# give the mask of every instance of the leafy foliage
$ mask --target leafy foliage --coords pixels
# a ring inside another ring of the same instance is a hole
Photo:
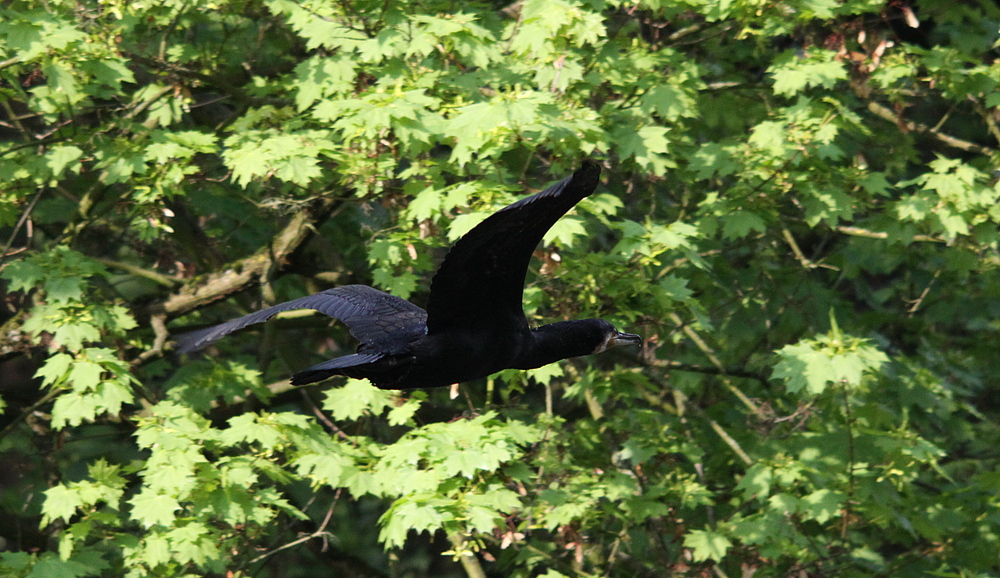
[[[7,469],[0,479],[0,573],[7,577],[249,575],[468,576],[990,576],[1000,573],[995,353],[998,348],[998,140],[1000,9],[988,3],[832,1],[736,2],[527,0],[503,4],[343,0],[217,0],[209,2],[9,1],[0,10],[0,292],[0,446]],[[571,172],[585,156],[603,163],[606,184],[550,230],[529,273],[524,308],[533,322],[601,316],[648,339],[641,353],[617,351],[524,372],[510,370],[450,392],[387,392],[355,379],[297,392],[286,384],[289,373],[352,348],[345,328],[291,313],[258,334],[231,336],[197,359],[172,353],[168,336],[335,284],[369,283],[421,304],[444,248],[498,208]]]

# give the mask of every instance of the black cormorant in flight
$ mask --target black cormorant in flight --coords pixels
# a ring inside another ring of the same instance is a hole
[[[511,204],[488,217],[455,243],[433,278],[426,310],[394,296],[364,285],[346,285],[290,301],[208,328],[179,336],[179,352],[192,352],[249,325],[263,322],[281,311],[310,308],[344,322],[360,343],[356,353],[332,359],[296,373],[290,380],[295,385],[317,382],[334,375],[368,379],[376,386],[387,389],[438,387],[480,378],[506,368],[531,369],[567,358],[601,352],[616,345],[641,344],[640,336],[620,332],[606,320],[594,319],[563,321],[530,329],[522,309],[522,292],[529,260],[546,231],[576,203],[596,190],[601,169],[594,161],[587,161],[571,176],[534,195]]]

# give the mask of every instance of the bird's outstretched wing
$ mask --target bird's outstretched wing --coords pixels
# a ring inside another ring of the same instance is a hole
[[[177,336],[178,351],[185,353],[197,350],[227,335],[250,325],[263,322],[280,312],[298,309],[312,309],[342,321],[347,325],[352,335],[360,341],[364,349],[385,354],[401,353],[411,339],[425,332],[426,311],[402,299],[364,285],[347,285],[279,304],[271,307],[215,326]]]
[[[532,196],[513,203],[490,216],[457,241],[445,258],[433,279],[427,309],[428,334],[464,328],[477,331],[491,328],[513,330],[512,323],[526,327],[522,307],[522,295],[526,272],[532,253],[550,227],[573,206],[594,191],[599,181],[600,169],[599,164],[588,160],[571,176]]]

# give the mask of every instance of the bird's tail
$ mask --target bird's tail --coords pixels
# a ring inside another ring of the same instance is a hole
[[[350,377],[368,377],[367,373],[359,367],[376,362],[385,356],[381,354],[356,353],[325,361],[294,374],[291,379],[292,385],[303,385],[318,382],[334,375],[346,375]]]

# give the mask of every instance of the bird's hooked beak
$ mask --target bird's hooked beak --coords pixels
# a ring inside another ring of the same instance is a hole
[[[614,332],[609,334],[603,343],[596,349],[594,353],[599,353],[611,348],[624,345],[641,345],[643,340],[639,335],[626,333],[615,330]]]

